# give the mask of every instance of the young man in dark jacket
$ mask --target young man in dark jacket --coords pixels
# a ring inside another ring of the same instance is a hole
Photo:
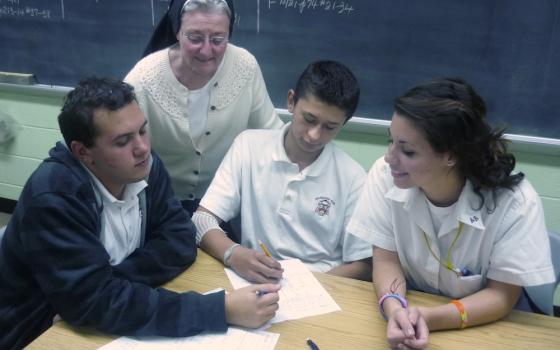
[[[169,177],[158,156],[151,152],[145,117],[136,103],[132,87],[125,83],[103,79],[91,78],[83,81],[68,95],[58,119],[65,142],[58,142],[25,185],[0,245],[0,349],[21,349],[48,328],[57,314],[72,325],[92,327],[102,332],[118,335],[155,335],[175,337],[193,335],[205,330],[224,332],[230,323],[248,327],[258,327],[273,317],[278,305],[278,287],[273,285],[252,286],[226,295],[222,292],[202,296],[196,292],[177,293],[156,287],[174,278],[194,262],[196,256],[195,227],[171,190]],[[256,290],[268,292],[258,298]]]

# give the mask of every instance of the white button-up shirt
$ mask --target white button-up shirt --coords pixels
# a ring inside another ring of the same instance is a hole
[[[397,252],[409,287],[454,298],[460,298],[483,289],[489,279],[516,285],[527,286],[549,283],[555,280],[551,259],[549,243],[540,199],[528,181],[524,180],[512,190],[499,190],[495,203],[491,192],[481,191],[485,198],[484,206],[480,208],[480,199],[473,190],[471,183],[467,181],[452,213],[442,222],[439,232],[435,231],[424,193],[419,188],[401,189],[394,186],[389,167],[381,157],[371,168],[362,194],[348,228],[350,232],[380,248]],[[458,269],[468,268],[473,275],[460,277],[440,264],[430,252],[422,232],[426,233],[433,252],[445,264],[451,244],[458,232],[459,222],[463,223],[462,231],[450,254],[453,263]]]
[[[95,176],[88,170],[91,176],[94,186],[94,190],[102,202],[103,208],[101,215],[101,223],[100,240],[110,256],[110,264],[115,265],[119,264],[135,250],[140,246],[141,236],[141,223],[142,219],[141,215],[138,195],[147,185],[146,181],[142,180],[138,182],[128,184],[123,192],[122,201],[115,198]]]
[[[312,270],[324,272],[344,263],[371,257],[371,245],[349,234],[345,229],[360,193],[365,177],[365,171],[358,163],[331,143],[327,144],[317,159],[302,171],[287,157],[283,143],[289,125],[280,130],[247,130],[239,135],[226,155],[200,205],[227,222],[241,211],[242,231],[242,245],[260,251],[258,240],[264,242],[275,259],[299,258]]]

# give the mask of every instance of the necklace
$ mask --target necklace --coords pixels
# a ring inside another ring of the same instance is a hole
[[[451,253],[453,249],[455,244],[462,233],[463,223],[459,221],[459,226],[455,237],[450,246],[447,252],[447,261],[444,263],[433,251],[430,245],[429,238],[423,230],[422,232],[425,239],[426,244],[432,256],[438,261],[440,265],[451,271],[455,273],[458,277],[466,275],[462,270],[454,266],[453,262],[451,260]]]

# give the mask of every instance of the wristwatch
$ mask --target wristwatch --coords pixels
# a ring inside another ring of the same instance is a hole
[[[228,267],[230,266],[228,262],[232,254],[234,249],[240,245],[241,244],[236,243],[231,246],[224,252],[223,261],[224,265]]]

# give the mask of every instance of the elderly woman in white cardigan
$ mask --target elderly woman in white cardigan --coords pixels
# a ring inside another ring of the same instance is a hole
[[[146,50],[144,58],[130,71],[125,80],[134,86],[139,104],[149,120],[148,128],[152,139],[152,146],[161,157],[171,176],[173,189],[182,202],[184,207],[192,213],[197,207],[223,157],[235,138],[241,131],[251,128],[280,128],[283,124],[276,113],[267,91],[260,68],[254,56],[244,49],[233,45],[228,42],[233,26],[234,12],[232,0],[176,0],[171,2],[168,11],[158,26]]]

